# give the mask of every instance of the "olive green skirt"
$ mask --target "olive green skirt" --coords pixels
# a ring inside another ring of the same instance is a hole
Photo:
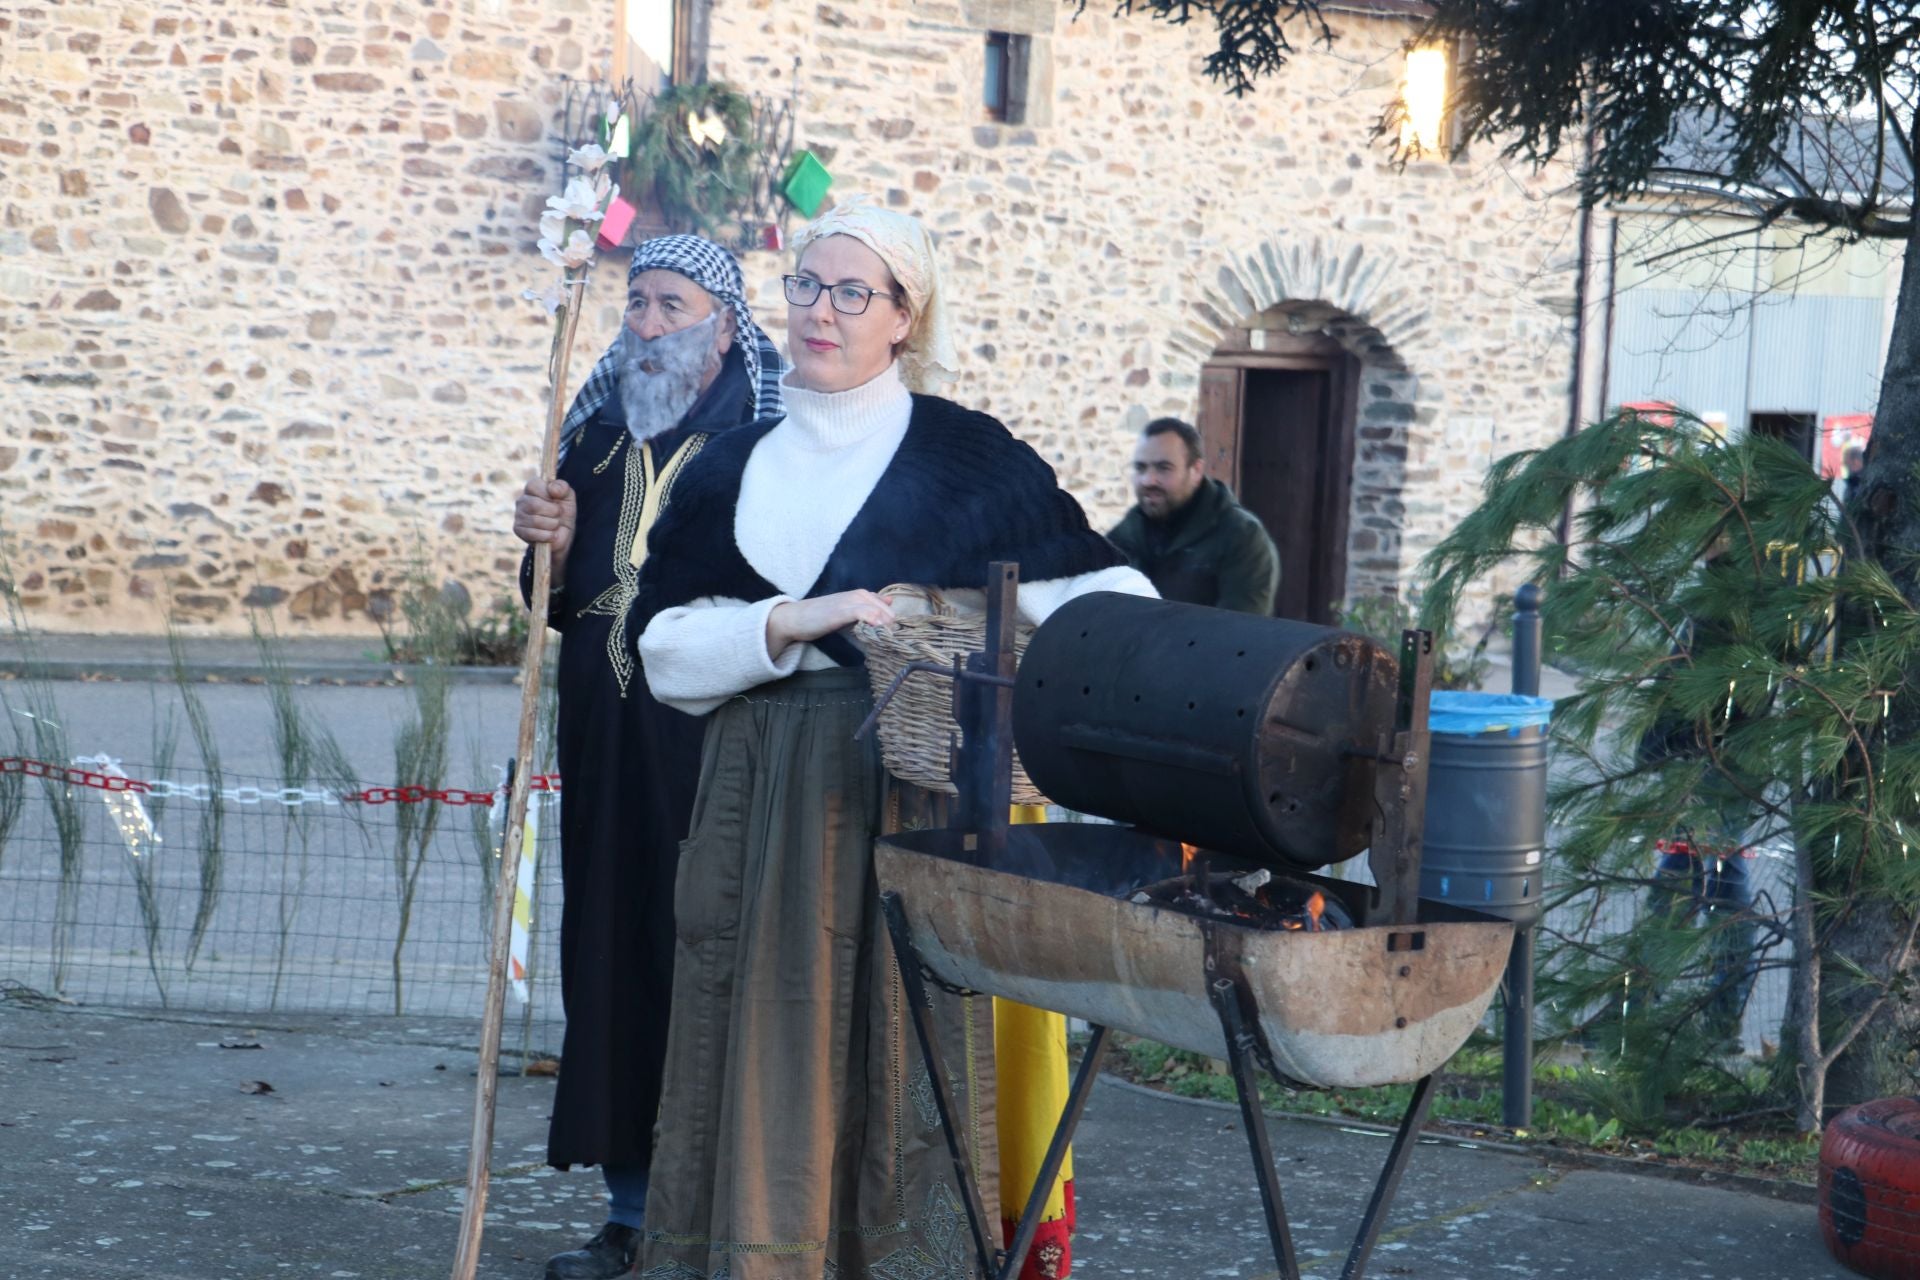
[[[675,899],[677,945],[669,1039],[640,1274],[646,1280],[795,1280],[971,1277],[972,1241],[877,897],[872,848],[890,807],[876,748],[852,737],[872,705],[864,671],[830,671],[797,675],[733,699],[714,713],[707,734],[691,835],[682,848]],[[936,1021],[975,1168],[982,1173],[987,1223],[998,1223],[990,1000],[935,996]]]

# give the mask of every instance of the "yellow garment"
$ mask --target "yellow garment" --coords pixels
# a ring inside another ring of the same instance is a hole
[[[657,476],[653,462],[653,450],[650,443],[643,444],[639,449],[644,478],[643,499],[636,532],[630,547],[629,563],[636,571],[643,565],[647,552],[647,538],[665,503],[668,491],[682,466],[696,454],[705,443],[704,434],[688,437],[670,457]]]
[[[626,630],[626,619],[636,599],[639,569],[647,554],[647,536],[667,500],[670,489],[680,469],[700,451],[708,437],[705,433],[691,434],[656,473],[652,443],[642,443],[627,450],[615,547],[624,541],[629,549],[624,564],[616,551],[613,566],[616,580],[582,610],[580,616],[602,616],[614,619],[607,638],[608,661],[623,698],[627,695],[637,656]],[[607,467],[629,438],[624,432],[615,447],[594,470],[597,475]]]
[[[998,1084],[997,1105],[1003,1214],[1016,1220],[1038,1175],[1050,1141],[1067,1103],[1069,1078],[1066,1020],[1063,1015],[996,998],[994,1002],[995,1061]],[[1074,1178],[1071,1149],[1050,1192],[1041,1221],[1057,1221],[1066,1215],[1064,1184]],[[1011,820],[1015,824],[1045,823],[1044,805],[1014,805]]]

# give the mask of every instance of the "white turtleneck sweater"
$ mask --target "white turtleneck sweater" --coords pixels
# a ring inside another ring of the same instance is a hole
[[[658,613],[640,638],[639,649],[650,688],[659,701],[690,714],[705,715],[736,694],[798,671],[831,668],[835,663],[812,644],[794,644],[775,657],[767,649],[767,618],[776,606],[804,597],[817,581],[844,533],[866,502],[907,432],[913,400],[893,365],[869,382],[846,392],[823,394],[783,382],[787,417],[756,444],[744,470],[734,524],[734,539],[748,564],[781,593],[756,602],[714,596]],[[1021,584],[1017,598],[1022,619],[1036,625],[1067,601],[1085,592],[1107,590],[1155,596],[1149,580],[1132,568],[1120,566],[1070,578]]]

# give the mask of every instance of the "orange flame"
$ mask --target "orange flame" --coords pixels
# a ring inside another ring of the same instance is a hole
[[[1200,851],[1199,846],[1183,843],[1181,844],[1182,854],[1182,870],[1183,874],[1190,872],[1195,858]]]
[[[1309,899],[1306,905],[1306,909],[1308,920],[1307,928],[1311,931],[1319,931],[1324,927],[1322,921],[1325,908],[1324,894],[1316,891]]]

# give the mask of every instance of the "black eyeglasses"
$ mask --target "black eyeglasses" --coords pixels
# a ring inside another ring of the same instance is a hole
[[[832,308],[841,314],[860,315],[868,310],[872,298],[877,295],[898,303],[899,299],[897,295],[855,284],[840,284],[829,287],[810,277],[787,275],[782,277],[786,300],[795,306],[809,307],[815,304],[824,289],[828,293]]]

